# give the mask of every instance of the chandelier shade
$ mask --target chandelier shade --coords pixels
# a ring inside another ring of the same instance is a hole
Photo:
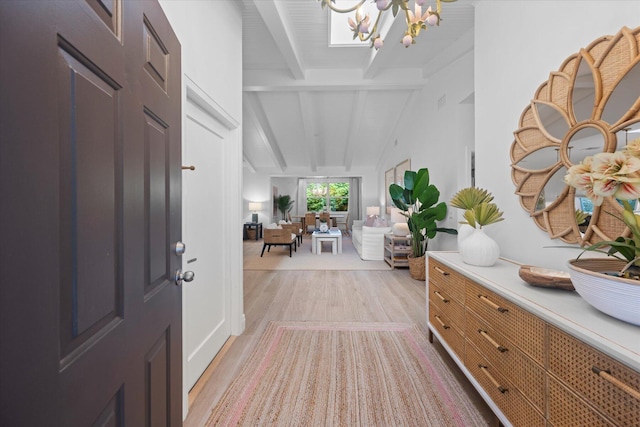
[[[327,7],[332,11],[336,13],[346,14],[353,13],[353,17],[347,19],[353,35],[353,40],[357,38],[361,41],[370,41],[373,48],[380,49],[384,42],[382,36],[378,31],[378,27],[381,21],[381,17],[387,12],[391,11],[394,19],[399,15],[404,17],[406,24],[406,30],[401,41],[405,47],[415,44],[415,40],[422,30],[426,31],[428,27],[439,26],[441,19],[442,2],[453,2],[457,0],[435,0],[435,10],[430,6],[423,12],[422,7],[426,4],[427,0],[375,0],[342,0],[340,4],[349,4],[341,8],[336,4],[336,0],[320,0],[322,8]],[[363,12],[363,5],[368,1],[374,3],[377,14],[374,21],[369,13]],[[411,2],[414,8],[409,7]]]

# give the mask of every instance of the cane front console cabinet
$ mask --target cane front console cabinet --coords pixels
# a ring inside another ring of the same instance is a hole
[[[619,321],[595,310],[572,291],[531,287],[518,277],[519,264],[501,259],[494,267],[475,267],[464,264],[456,252],[429,252],[427,309],[430,341],[436,337],[504,425],[553,427],[570,426],[640,426],[640,327]]]

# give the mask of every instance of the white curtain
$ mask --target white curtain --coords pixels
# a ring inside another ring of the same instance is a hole
[[[298,210],[297,215],[304,215],[307,211],[306,189],[308,180],[306,179],[299,179],[298,184],[298,197],[297,195],[298,205],[297,203]]]

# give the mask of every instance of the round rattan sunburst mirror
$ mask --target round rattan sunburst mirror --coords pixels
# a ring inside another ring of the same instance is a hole
[[[536,224],[552,238],[559,238],[568,243],[590,244],[604,240],[612,240],[622,234],[630,233],[616,216],[623,208],[615,199],[606,200],[601,206],[592,206],[589,225],[581,230],[576,221],[576,210],[585,210],[578,202],[586,200],[563,180],[569,167],[599,152],[614,152],[623,147],[627,142],[640,137],[640,27],[633,29],[623,27],[616,35],[600,37],[585,48],[567,58],[557,71],[550,73],[549,79],[539,86],[532,101],[522,112],[511,149],[512,177],[522,207],[529,213]]]

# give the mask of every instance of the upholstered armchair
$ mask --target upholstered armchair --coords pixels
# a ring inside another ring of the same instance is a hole
[[[292,247],[297,252],[297,235],[291,232],[291,229],[287,229],[283,228],[265,228],[263,235],[263,248],[261,253],[261,257],[263,256],[265,248],[269,248],[266,251],[270,251],[271,246],[289,246],[289,256],[292,257]]]
[[[296,235],[298,241],[298,245],[302,245],[302,238],[303,232],[302,223],[300,222],[293,222],[289,224],[280,224],[281,228],[291,231],[289,232]]]

